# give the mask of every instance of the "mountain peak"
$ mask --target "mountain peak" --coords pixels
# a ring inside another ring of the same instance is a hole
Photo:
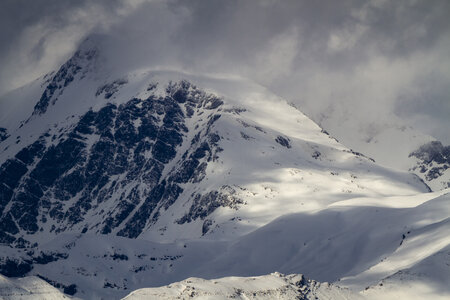
[[[55,73],[18,92],[16,100],[24,105],[10,108],[8,119],[17,119],[26,112],[30,112],[23,121],[1,124],[5,138],[0,143],[0,240],[8,250],[0,261],[6,271],[15,266],[23,266],[21,274],[40,274],[56,285],[71,287],[73,277],[81,280],[77,289],[80,293],[91,292],[110,296],[125,295],[129,286],[141,288],[150,272],[160,285],[191,276],[193,257],[206,257],[206,263],[214,258],[210,253],[219,253],[225,244],[227,249],[248,248],[255,237],[271,232],[285,232],[290,237],[292,231],[307,225],[328,229],[307,217],[312,215],[335,220],[334,225],[341,225],[339,216],[359,220],[333,206],[357,199],[379,199],[385,197],[406,197],[428,191],[428,187],[415,175],[380,166],[373,160],[342,145],[296,108],[258,84],[236,77],[200,75],[174,71],[139,69],[131,71],[103,72],[95,66],[102,61],[101,54],[87,43]],[[95,262],[113,261],[134,279],[129,282],[119,278]],[[50,267],[76,260],[81,254],[84,258],[64,276],[62,269]],[[242,270],[236,266],[228,269],[229,257],[217,258],[216,264],[227,270]],[[204,263],[195,268],[198,274],[213,276]],[[179,263],[183,264],[174,277],[170,270]],[[271,270],[271,264],[264,263],[262,268],[249,270]],[[377,220],[370,209],[361,211]],[[309,221],[297,227],[297,218]],[[91,276],[98,276],[101,280],[93,284]],[[84,262],[89,260],[97,271]],[[290,224],[285,231],[282,224]]]

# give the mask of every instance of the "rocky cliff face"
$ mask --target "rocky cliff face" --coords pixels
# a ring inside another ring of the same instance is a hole
[[[408,156],[418,159],[416,165],[410,170],[419,174],[423,177],[425,181],[436,190],[448,188],[450,187],[450,146],[444,146],[440,141],[433,141],[423,145],[413,152]]]
[[[61,128],[56,134],[44,133],[30,145],[23,148],[13,157],[4,162],[0,170],[0,193],[2,216],[0,222],[2,243],[23,243],[27,241],[16,237],[20,233],[33,234],[41,230],[57,233],[73,229],[82,232],[92,231],[104,234],[112,233],[133,238],[137,237],[145,227],[157,220],[161,209],[166,209],[175,202],[183,190],[179,184],[202,181],[208,162],[215,160],[221,150],[218,144],[220,137],[214,130],[214,123],[221,117],[218,111],[223,103],[218,97],[203,92],[185,81],[167,85],[164,97],[152,95],[145,99],[133,98],[119,105],[108,103],[97,111],[89,110],[68,128]],[[226,201],[213,201],[203,204],[204,213],[192,210],[179,222],[186,222],[212,212],[216,206],[231,205]],[[200,113],[206,115],[198,124],[194,134],[187,138],[188,130],[186,120]],[[177,152],[183,143],[188,145],[180,157],[176,158]],[[194,198],[198,201],[207,195],[196,194]],[[213,199],[223,197],[219,192],[215,192]],[[91,218],[95,216],[95,223]]]

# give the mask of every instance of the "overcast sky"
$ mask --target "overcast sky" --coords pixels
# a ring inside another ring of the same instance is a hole
[[[268,87],[280,95],[297,104],[317,121],[323,111],[340,110],[341,115],[356,114],[362,119],[388,119],[394,115],[450,144],[450,0],[396,1],[377,0],[367,1],[340,0],[304,1],[297,0],[289,1],[264,0],[260,1],[206,0],[175,1],[113,0],[90,1],[86,0],[0,0],[0,95],[20,86],[56,68],[70,56],[82,40],[93,33],[102,34],[109,55],[120,68],[132,68],[145,64],[151,67],[175,68],[192,72],[227,73],[248,77]]]

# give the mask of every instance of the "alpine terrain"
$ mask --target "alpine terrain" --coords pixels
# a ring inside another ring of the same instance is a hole
[[[442,299],[450,297],[450,194],[443,181],[448,182],[449,148],[433,140],[410,154],[421,177],[404,169],[378,164],[375,160],[340,143],[296,108],[258,84],[239,77],[187,73],[171,70],[121,70],[104,54],[104,45],[93,38],[85,41],[70,59],[57,70],[0,98],[0,267],[0,297],[7,299],[59,299],[72,297],[84,299],[146,299],[150,298],[253,299],[375,299],[397,296]]]
[[[338,109],[334,107],[318,112],[311,110],[305,112],[323,128],[346,145],[375,159],[377,163],[416,174],[434,191],[450,188],[450,145],[444,146],[442,142],[429,135],[425,134],[406,124],[405,120],[393,115],[389,121],[381,120],[377,122],[369,121],[365,125],[359,120],[349,117],[349,113],[342,108]]]

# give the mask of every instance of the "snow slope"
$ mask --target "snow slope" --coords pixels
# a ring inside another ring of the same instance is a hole
[[[46,77],[40,85],[35,83],[24,90],[46,86],[27,118],[19,122],[25,112],[31,111],[30,107],[11,109],[0,117],[0,127],[6,128],[9,137],[0,144],[2,168],[0,178],[8,188],[1,192],[6,202],[2,205],[3,241],[9,243],[41,243],[52,239],[62,232],[84,232],[105,233],[168,242],[181,238],[197,238],[205,235],[214,239],[231,239],[249,232],[286,213],[316,210],[342,199],[365,196],[406,195],[428,190],[426,186],[414,175],[381,167],[362,155],[347,148],[326,134],[302,113],[262,87],[243,79],[200,76],[176,72],[139,70],[124,74],[104,72],[100,50],[87,43],[55,73]],[[15,91],[0,103],[7,106],[12,96],[17,96],[20,103],[34,103],[28,99],[31,92]]]
[[[202,272],[210,278],[207,268],[227,274],[264,274],[267,270],[274,269],[290,272],[301,269],[311,276],[322,281],[332,281],[334,287],[349,287],[355,294],[344,294],[344,299],[419,299],[448,299],[450,292],[448,281],[450,277],[449,250],[450,239],[449,212],[449,192],[417,195],[412,199],[398,197],[395,199],[384,198],[374,199],[354,199],[333,204],[329,209],[318,212],[319,216],[307,218],[295,215],[284,217],[246,236],[229,246],[224,254],[220,254]],[[226,278],[208,281],[197,279],[192,279],[165,287],[139,290],[130,294],[126,299],[139,299],[145,296],[155,295],[163,297],[185,295],[197,299],[204,297],[240,297],[240,292],[251,299],[253,288],[247,281],[255,280],[260,286],[257,290],[263,293],[262,300],[272,284],[260,283],[274,275],[257,278]],[[305,296],[302,292],[284,290],[284,293],[268,296],[274,299],[286,299]],[[317,295],[311,292],[310,297],[316,296],[320,299],[337,299],[341,294],[327,294]],[[271,283],[278,287],[276,280]]]
[[[57,259],[35,265],[29,274],[40,274],[65,286],[77,284],[77,298],[121,298],[135,289],[162,286],[194,276],[207,279],[231,276],[259,276],[278,271],[286,274],[299,273],[322,282],[332,282],[336,285],[367,295],[380,289],[379,282],[391,282],[391,291],[405,293],[410,285],[417,284],[434,295],[442,297],[450,295],[450,291],[445,283],[450,273],[448,263],[449,227],[448,223],[450,194],[445,192],[418,194],[413,196],[390,198],[381,197],[377,198],[344,200],[313,213],[288,214],[250,233],[231,241],[192,239],[179,240],[173,243],[159,243],[142,240],[102,235],[62,235],[46,245],[40,246],[41,256],[59,255]],[[409,274],[409,279],[395,280],[399,273]]]
[[[398,271],[392,275],[385,278],[377,284],[361,293],[369,299],[378,299],[382,298],[401,299],[411,299],[415,298],[422,299],[448,299],[450,295],[448,284],[450,281],[450,274],[449,270],[450,260],[450,256],[449,245],[443,249],[411,267]]]
[[[0,148],[0,271],[7,276],[39,275],[58,287],[84,299],[106,299],[123,297],[135,289],[165,285],[194,276],[207,279],[232,276],[260,276],[278,271],[287,274],[299,273],[318,281],[337,282],[359,292],[377,284],[382,280],[388,282],[396,272],[419,266],[439,253],[449,244],[448,235],[449,197],[446,191],[430,193],[427,185],[414,174],[382,166],[362,154],[349,149],[329,135],[297,109],[263,87],[241,78],[152,70],[110,71],[100,48],[88,42],[57,71],[0,99],[0,127],[4,128]],[[431,285],[441,276],[431,268],[429,272]],[[223,279],[226,294],[231,288],[230,279]],[[204,283],[205,293],[210,293],[209,284]],[[445,295],[448,291],[444,289],[436,294]]]
[[[302,275],[285,275],[278,273],[273,273],[269,275],[256,277],[228,277],[209,281],[197,278],[189,278],[181,282],[175,283],[168,286],[157,288],[150,288],[138,290],[131,293],[123,299],[129,300],[136,299],[173,299],[177,298],[190,299],[262,299],[337,299],[343,299],[347,300],[356,299],[361,299],[363,298],[347,290],[328,284],[321,284],[317,282],[305,279]]]
[[[433,137],[423,133],[412,127],[407,125],[405,121],[392,114],[387,121],[385,116],[379,116],[379,120],[370,122],[360,116],[355,116],[353,112],[345,111],[345,108],[339,107],[335,105],[324,111],[317,112],[311,111],[306,112],[313,120],[344,144],[375,159],[379,164],[400,170],[410,171],[413,172],[423,179],[433,190],[441,190],[450,187],[450,162],[448,158],[448,150],[437,149],[444,158],[436,160],[429,159],[431,156],[420,154],[424,152],[427,154],[434,148],[436,150],[435,144],[436,142],[442,149],[443,145]]]
[[[37,277],[32,276],[23,278],[14,279],[10,279],[0,275],[0,298],[6,300],[49,300],[72,299],[76,299],[62,293],[56,288],[52,286],[43,280]]]

